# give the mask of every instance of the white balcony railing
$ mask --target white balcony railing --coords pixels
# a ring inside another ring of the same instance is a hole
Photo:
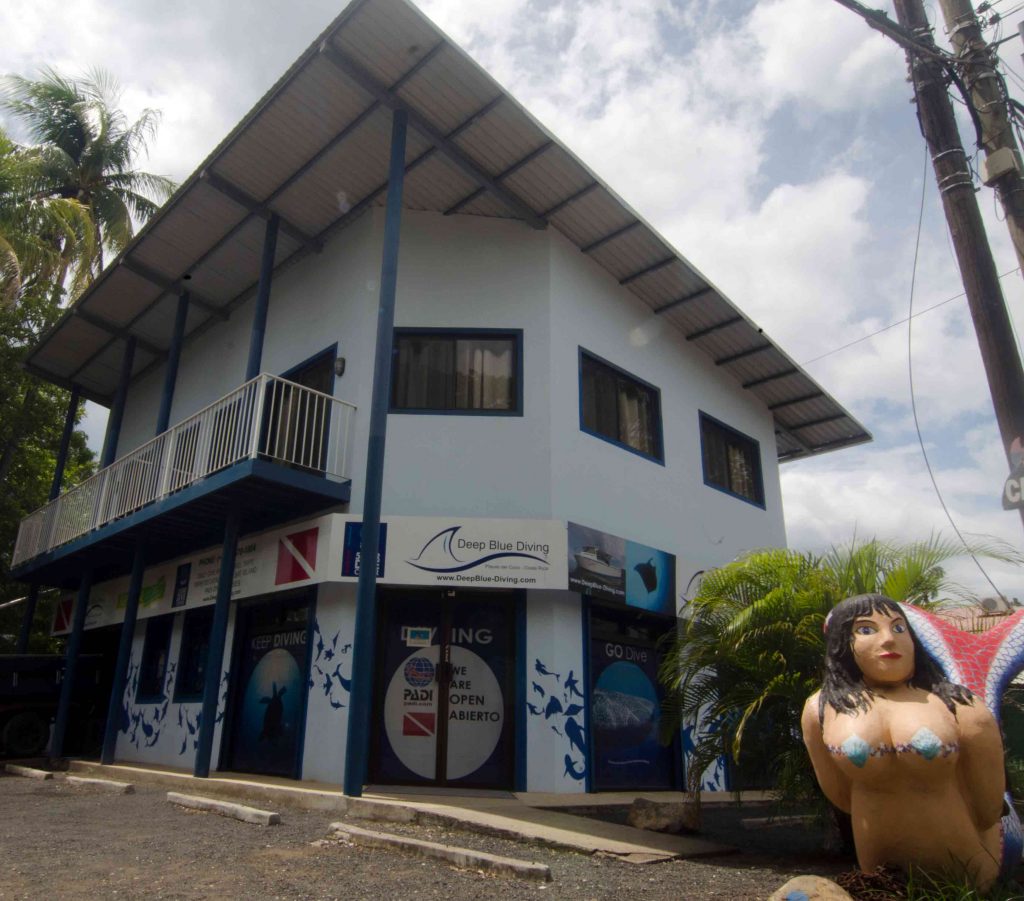
[[[12,567],[58,547],[200,481],[214,473],[244,459],[261,458],[336,481],[346,478],[347,448],[355,407],[321,392],[263,373],[120,459],[26,517],[20,525],[12,560]]]

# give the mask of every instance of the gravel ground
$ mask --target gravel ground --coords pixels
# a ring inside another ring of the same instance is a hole
[[[433,826],[405,826],[353,820],[356,825],[548,864],[554,882],[541,884],[459,869],[397,851],[354,847],[328,837],[328,825],[342,816],[281,808],[282,825],[262,828],[209,814],[188,811],[166,803],[164,790],[139,785],[135,795],[115,796],[98,789],[0,775],[0,899],[75,898],[167,898],[392,899],[440,897],[476,899],[621,899],[636,895],[645,899],[763,899],[792,876],[810,871],[829,876],[846,868],[843,862],[810,855],[786,856],[764,851],[700,860],[637,865]],[[720,829],[730,830],[735,811],[719,821]],[[750,833],[736,834],[732,840],[750,846]]]

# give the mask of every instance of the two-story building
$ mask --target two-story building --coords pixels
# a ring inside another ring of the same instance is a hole
[[[69,682],[78,654],[102,654],[112,692],[102,757],[190,769],[242,771],[342,783],[413,784],[572,792],[680,786],[682,748],[658,742],[658,638],[671,630],[700,573],[752,548],[785,545],[778,463],[870,440],[868,433],[704,277],[407,0],[353,0],[33,350],[31,372],[112,408],[102,470],[23,521],[14,557],[15,573],[27,582],[68,589],[53,629],[69,636]],[[60,752],[68,726],[63,710],[53,739]]]

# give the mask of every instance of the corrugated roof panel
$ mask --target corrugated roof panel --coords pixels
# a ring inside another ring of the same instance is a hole
[[[475,189],[476,183],[467,176],[444,155],[436,152],[406,176],[402,203],[412,209],[431,211],[448,209],[457,201],[466,196]]]
[[[190,286],[200,295],[232,300],[257,280],[259,271],[265,227],[263,220],[252,217],[242,228],[235,240],[219,248],[206,259],[203,264],[193,270]]]
[[[439,38],[437,31],[409,4],[392,0],[377,0],[373,3],[365,5],[349,19],[339,33],[334,36],[332,43],[357,62],[378,80],[389,86],[399,79],[413,63],[433,46]]]
[[[539,212],[544,212],[558,203],[551,198],[569,197],[593,182],[592,176],[560,148],[554,145],[527,165],[507,177],[502,183],[531,207]]]
[[[81,365],[109,339],[108,333],[77,316],[70,316],[65,323],[67,341],[59,347],[52,345],[42,345],[32,355],[31,362],[35,365],[52,371],[60,377],[67,378],[76,372]]]
[[[653,309],[658,309],[687,294],[686,282],[679,276],[686,267],[680,260],[676,259],[670,263],[638,276],[646,267],[638,267],[628,274],[628,289],[645,301]],[[654,262],[660,263],[661,259]]]
[[[442,134],[447,135],[502,94],[490,79],[474,69],[468,68],[458,51],[449,45],[442,50],[419,72],[402,85],[398,93],[400,97],[435,126]]]
[[[635,214],[623,207],[604,187],[599,187],[579,198],[552,216],[549,221],[578,246],[585,247],[635,220]],[[553,203],[560,199],[553,197]]]
[[[391,124],[390,114],[381,110],[370,117],[343,142],[329,152],[299,180],[274,201],[274,208],[292,223],[312,235],[317,235],[332,222],[387,180]],[[411,135],[409,159],[415,147],[426,149],[421,139]]]
[[[191,186],[181,200],[148,231],[132,251],[131,257],[171,280],[178,278],[217,241],[248,215],[246,211],[209,186],[201,182]]]
[[[162,289],[151,282],[131,272],[124,267],[117,267],[110,275],[106,289],[101,293],[90,296],[81,308],[89,313],[96,315],[119,327],[125,326],[158,297]]]
[[[265,109],[216,164],[215,172],[259,201],[266,200],[298,169],[311,159],[362,112],[373,99],[346,78],[326,60],[317,58],[285,92]]]
[[[518,218],[515,213],[502,201],[489,192],[485,192],[478,197],[461,208],[460,212],[470,215],[475,215],[494,218]]]
[[[485,117],[478,120],[455,139],[458,146],[486,173],[496,175],[518,162],[549,140],[513,103],[506,102],[498,105]]]
[[[625,278],[669,257],[674,256],[672,252],[662,240],[648,229],[641,225],[592,250],[589,255],[618,280]]]

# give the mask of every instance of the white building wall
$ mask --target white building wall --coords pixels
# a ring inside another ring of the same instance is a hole
[[[343,784],[344,778],[352,669],[352,645],[354,633],[356,584],[326,583],[319,585],[314,626],[301,779]]]
[[[526,708],[517,712],[526,724],[526,791],[572,793],[585,791],[586,756],[572,740],[575,730],[566,724],[570,713],[578,726],[586,730],[583,712],[571,713],[573,699],[565,693],[565,679],[572,673],[582,686],[587,682],[583,667],[583,630],[582,603],[579,595],[564,591],[532,590],[527,592],[526,617]]]
[[[573,521],[677,554],[677,589],[682,592],[695,571],[726,563],[744,550],[786,543],[772,418],[767,408],[664,321],[559,235],[551,235],[551,325],[552,517]],[[579,347],[660,388],[665,459],[664,466],[582,431],[579,424]],[[703,482],[698,411],[712,415],[760,443],[766,504],[765,510],[707,486]]]
[[[139,618],[136,624],[116,743],[115,760],[123,762],[134,762],[193,770],[199,734],[199,724],[202,702],[177,702],[173,701],[185,612],[174,616],[164,688],[164,699],[158,702],[136,703],[139,669],[141,664],[148,618]],[[218,767],[223,721],[227,697],[228,664],[232,658],[232,646],[237,606],[232,604],[229,614],[220,692],[211,758],[211,773]]]

